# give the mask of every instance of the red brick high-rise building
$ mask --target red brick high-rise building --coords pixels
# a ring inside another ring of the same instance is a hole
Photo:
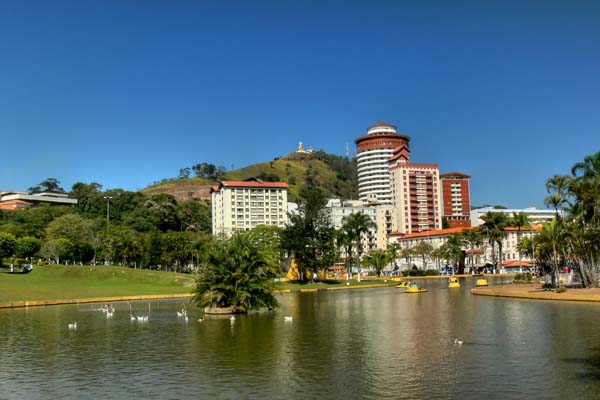
[[[449,228],[471,227],[470,214],[470,191],[469,182],[470,176],[466,174],[458,172],[452,172],[440,175],[442,189],[443,203],[443,218],[446,219]]]

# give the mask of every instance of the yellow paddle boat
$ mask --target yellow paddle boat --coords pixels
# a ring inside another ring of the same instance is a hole
[[[476,280],[476,286],[488,286],[488,280],[482,277]]]
[[[402,281],[395,286],[397,288],[406,288],[410,286],[410,281]]]
[[[427,289],[425,289],[421,288],[418,284],[414,283],[413,283],[406,287],[405,293],[420,293],[427,292]]]
[[[461,285],[460,284],[458,280],[459,279],[454,276],[451,276],[449,280],[448,288],[460,288]]]

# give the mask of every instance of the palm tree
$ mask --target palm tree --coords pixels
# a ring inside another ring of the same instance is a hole
[[[393,243],[388,244],[387,249],[388,254],[389,258],[393,264],[393,270],[397,272],[398,268],[396,261],[400,254],[400,244],[396,242],[395,242]]]
[[[483,242],[483,238],[481,233],[479,229],[465,229],[461,234],[464,240],[469,247],[469,259],[471,268],[474,268],[473,253],[474,255],[475,248],[480,246]]]
[[[376,271],[378,276],[381,276],[381,271],[383,270],[390,260],[389,258],[389,254],[387,251],[380,249],[374,249],[369,252],[365,257],[364,261],[365,265],[373,267]]]
[[[571,178],[567,175],[562,175],[556,174],[547,180],[546,185],[546,189],[549,195],[544,201],[546,206],[554,208],[557,215],[562,217],[564,212],[564,208],[568,203],[568,192]]]
[[[274,279],[278,271],[278,255],[273,244],[263,235],[258,235],[253,231],[237,233],[228,240],[219,242],[208,253],[205,266],[200,269],[196,284],[194,301],[201,307],[215,307],[222,308],[231,307],[232,312],[245,312],[262,307],[272,308],[279,305],[273,293],[274,287]]]
[[[495,212],[489,211],[482,218],[484,222],[482,230],[483,235],[485,236],[492,247],[492,261],[495,270],[497,266],[498,261],[502,263],[503,259],[502,248],[502,241],[505,236],[504,228],[507,224],[507,219],[504,213]],[[496,258],[495,247],[496,243],[498,246],[498,260]]]
[[[370,230],[376,228],[376,226],[366,214],[359,212],[348,215],[348,216],[343,219],[343,224],[342,229],[346,234],[352,244],[350,254],[347,255],[352,258],[352,248],[355,248],[357,267],[358,265],[358,281],[360,281],[361,265],[361,260],[363,251],[362,240],[363,235],[367,233]]]
[[[459,269],[461,264],[464,260],[464,253],[462,248],[464,243],[462,235],[458,234],[450,234],[444,243],[441,247],[446,259],[451,262],[455,272]]]
[[[561,220],[555,218],[551,221],[543,224],[541,231],[538,232],[537,239],[539,240],[540,244],[548,248],[551,252],[551,263],[553,267],[553,274],[555,281],[555,285],[560,287],[559,270],[559,253],[563,244],[564,234],[563,226]]]
[[[517,243],[521,243],[521,231],[523,227],[529,226],[529,220],[527,214],[523,212],[519,212],[512,217],[509,221],[509,225],[517,228]],[[517,246],[519,263],[519,272],[522,272],[522,255],[520,247]]]

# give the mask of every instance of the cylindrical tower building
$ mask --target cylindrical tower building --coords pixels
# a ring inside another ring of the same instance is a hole
[[[365,201],[376,201],[383,204],[391,204],[392,200],[388,160],[392,155],[395,149],[405,147],[403,152],[408,162],[409,152],[409,143],[410,137],[402,134],[398,134],[396,126],[382,122],[367,128],[367,135],[356,139],[357,151],[358,193],[359,199]]]

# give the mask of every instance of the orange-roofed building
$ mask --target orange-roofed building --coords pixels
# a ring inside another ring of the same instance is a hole
[[[8,200],[4,201],[0,201],[0,210],[13,211],[18,210],[22,210],[29,207],[33,205],[32,203],[21,200]]]
[[[248,230],[260,225],[285,227],[287,223],[287,192],[288,184],[283,182],[266,182],[255,179],[251,179],[244,181],[221,181],[219,185],[211,187],[212,207],[212,235],[230,237],[235,231]]]

